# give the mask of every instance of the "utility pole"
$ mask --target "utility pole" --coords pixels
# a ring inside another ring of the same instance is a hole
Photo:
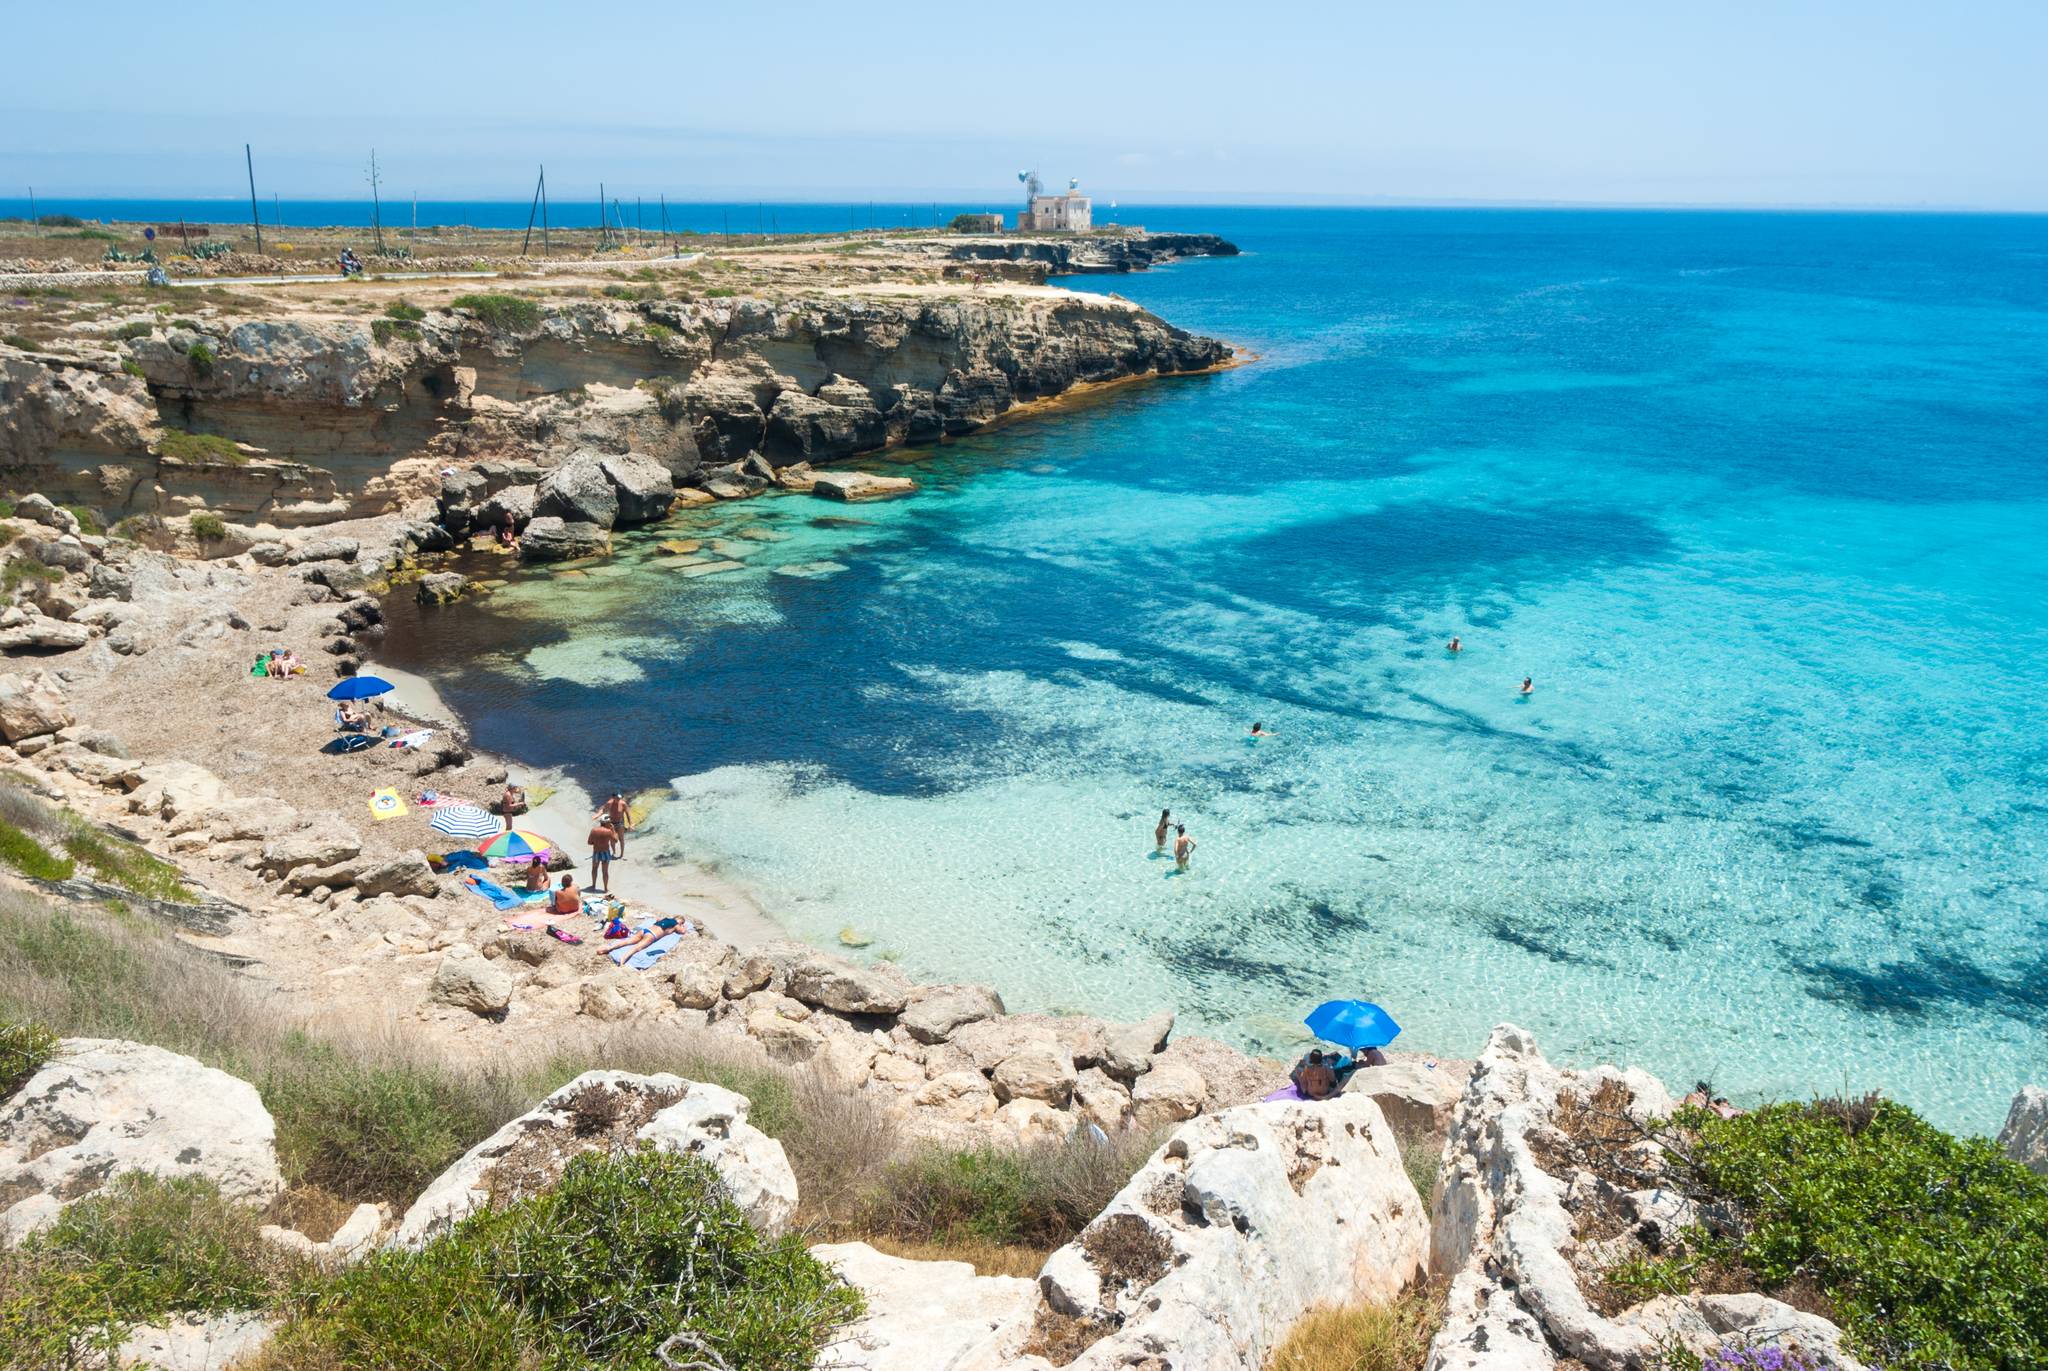
[[[282,227],[281,212],[281,200],[275,191],[273,197],[273,227]]]
[[[372,149],[366,178],[373,193],[373,229],[377,253],[383,254],[385,245],[381,233],[381,218],[380,175],[377,165],[374,149]]]
[[[642,219],[643,203],[642,197],[636,196],[636,226],[635,231],[636,247],[644,237],[644,231]]]
[[[417,192],[415,191],[412,196],[412,229],[416,233],[418,227],[417,216]]]
[[[522,242],[521,257],[526,256],[530,243],[532,228],[539,209],[540,199],[540,182],[537,183],[530,207],[529,220]]]
[[[260,216],[253,177],[253,157],[251,146],[245,142],[245,164],[248,174],[251,199],[252,225],[255,235],[256,251],[259,256],[263,253],[260,220]]]
[[[32,185],[28,188],[31,210],[31,222],[32,228],[39,230],[39,214],[37,208],[34,189]]]
[[[661,230],[662,231],[664,250],[669,246],[670,234],[670,227],[666,210],[665,193],[660,193]]]
[[[545,185],[544,163],[540,168],[540,191],[544,252],[544,256],[551,256],[551,245],[549,234],[548,200]]]
[[[601,250],[610,242],[610,231],[606,208],[606,193],[604,183],[601,181],[598,205],[600,216],[600,228],[599,249]]]
[[[730,225],[730,213],[729,208],[723,211],[724,225],[724,235],[728,240],[731,236]]]

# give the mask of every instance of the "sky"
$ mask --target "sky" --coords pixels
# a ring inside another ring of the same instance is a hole
[[[243,196],[243,143],[254,143],[260,191],[300,199],[364,196],[363,167],[375,147],[387,196],[524,199],[544,161],[552,188],[678,199],[938,200],[1007,206],[1020,167],[1126,202],[1526,203],[1875,206],[2048,211],[2048,0],[1783,0],[1775,5],[1734,0],[1361,0],[1268,5],[1130,0],[995,5],[919,0],[601,7],[511,0],[270,6],[109,2],[94,6],[89,40],[64,6],[19,6],[7,21],[7,79],[0,86],[0,196]]]

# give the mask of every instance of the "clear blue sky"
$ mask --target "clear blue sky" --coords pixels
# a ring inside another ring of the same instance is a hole
[[[1010,200],[1020,166],[1130,202],[1200,200],[1923,205],[2048,211],[2048,0],[1729,2],[1725,0],[1364,0],[1349,4],[1126,0],[995,5],[902,0],[651,6],[535,3],[135,4],[121,0],[84,9],[46,4],[17,6],[6,22],[9,55],[0,89],[0,196],[243,194],[241,144],[255,143],[261,189],[291,198],[355,197],[373,144],[394,198],[523,198],[540,159],[565,198],[605,180],[618,192],[691,198]]]

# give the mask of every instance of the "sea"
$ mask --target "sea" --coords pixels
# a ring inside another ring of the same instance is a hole
[[[686,858],[746,886],[791,933],[836,948],[842,935],[924,979],[992,983],[1012,1008],[1137,1016],[1174,1006],[1181,1027],[1279,1056],[1304,1046],[1303,1014],[1333,996],[1375,1000],[1404,1026],[1397,1047],[1470,1057],[1498,1022],[1525,1025],[1556,1060],[1629,1063],[1748,1102],[1881,1090],[1953,1129],[1994,1132],[2015,1089],[2048,1076],[2048,218],[1894,214],[1153,208],[1132,221],[1226,235],[1244,254],[1067,285],[1121,294],[1252,359],[1224,373],[1126,386],[963,440],[868,461],[920,481],[915,498],[853,508],[785,495],[722,507],[624,538],[610,563],[515,578],[485,598],[434,613],[395,606],[390,659],[430,674],[485,748],[571,769],[593,786],[668,793],[631,859]],[[687,576],[659,542],[690,537],[740,569]],[[1162,808],[1198,843],[1187,872],[1153,848]]]

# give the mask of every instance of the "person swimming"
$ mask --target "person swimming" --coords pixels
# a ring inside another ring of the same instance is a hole
[[[1248,737],[1255,739],[1268,738],[1275,736],[1269,731],[1264,729],[1262,722],[1255,721],[1252,725]]]
[[[1533,678],[1525,676],[1520,688],[1520,694],[1527,696],[1533,694]]]
[[[1177,872],[1187,871],[1192,854],[1196,846],[1195,840],[1187,836],[1184,823],[1175,827],[1176,837],[1174,852]]]
[[[1447,645],[1447,651],[1454,654],[1459,653],[1462,649],[1461,640],[1459,636],[1453,635]]]
[[[1163,851],[1166,845],[1167,834],[1172,826],[1170,809],[1162,809],[1155,831],[1155,852]]]

